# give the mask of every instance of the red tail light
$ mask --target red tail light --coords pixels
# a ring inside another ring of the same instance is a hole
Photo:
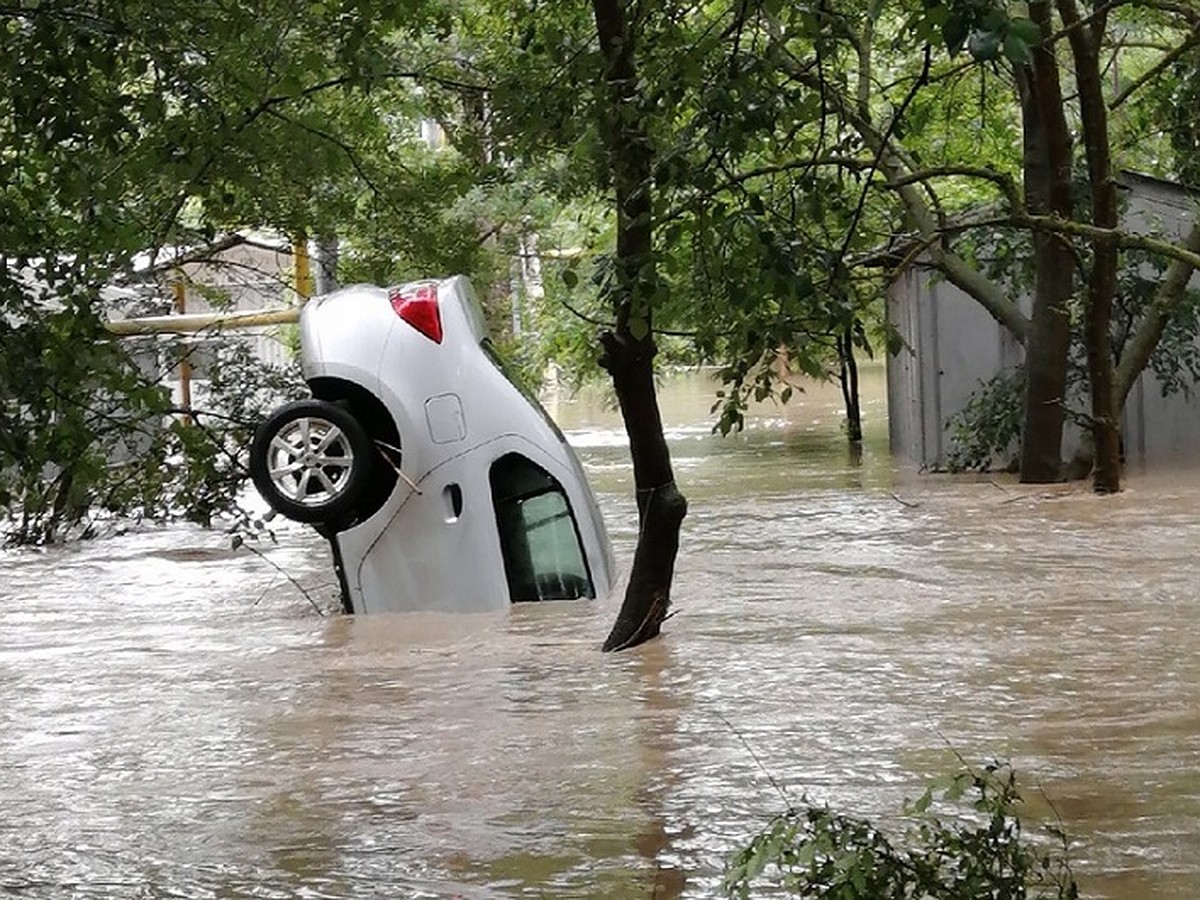
[[[389,293],[390,303],[399,317],[426,337],[438,344],[442,342],[443,334],[436,285],[427,284],[404,290],[395,287]]]

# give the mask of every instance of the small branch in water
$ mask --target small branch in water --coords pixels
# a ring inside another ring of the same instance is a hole
[[[253,553],[261,560],[268,564],[289,581],[308,601],[319,616],[326,617],[325,613],[312,595],[296,578],[268,557],[261,551],[242,540],[238,541],[239,535],[234,538],[234,549],[243,548]],[[253,605],[257,605],[265,596],[266,590]]]
[[[714,713],[735,736],[747,751],[760,771],[764,774],[773,788],[780,796],[789,812],[795,811],[796,806],[773,775],[765,766],[742,732],[738,729],[720,712]]]
[[[899,504],[907,508],[917,508],[921,505],[919,503],[907,501],[901,498],[895,492],[889,492],[889,496]]]

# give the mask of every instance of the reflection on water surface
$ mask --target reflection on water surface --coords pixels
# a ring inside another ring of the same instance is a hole
[[[1200,483],[1193,473],[1133,478],[1126,494],[1103,500],[1072,488],[1028,489],[1000,479],[955,480],[896,472],[886,458],[880,400],[867,403],[868,447],[854,459],[839,435],[834,395],[818,388],[787,410],[765,410],[743,434],[722,440],[703,423],[710,397],[691,380],[667,386],[665,404],[680,480],[691,502],[667,638],[616,657],[597,653],[617,601],[515,607],[508,615],[321,618],[279,574],[251,555],[227,553],[223,537],[180,527],[62,549],[5,555],[0,620],[0,892],[32,897],[712,897],[725,855],[784,804],[772,785],[864,815],[888,814],[962,754],[970,759],[1011,758],[1025,778],[1031,817],[1052,815],[1038,785],[1078,840],[1074,860],[1089,896],[1193,898],[1200,894],[1200,629],[1193,608],[1200,579]],[[622,434],[610,415],[565,402],[556,409],[595,479],[621,558],[628,561],[635,524]],[[326,598],[333,591],[324,547],[301,529],[285,528],[269,557]]]

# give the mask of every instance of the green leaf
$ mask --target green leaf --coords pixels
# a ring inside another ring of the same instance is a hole
[[[1043,36],[1040,28],[1037,23],[1027,18],[1018,17],[1011,19],[1008,23],[1008,31],[1032,47],[1040,44]]]
[[[926,812],[930,806],[933,798],[932,791],[927,789],[912,805],[912,811],[916,814],[922,814]]]
[[[1005,27],[1008,21],[1007,13],[1001,8],[989,7],[980,18],[978,27],[980,30],[999,34]]]
[[[957,55],[963,48],[970,33],[969,25],[964,16],[956,12],[948,15],[943,26],[943,38],[951,56]]]
[[[1032,47],[1021,38],[1010,32],[1004,39],[1003,46],[1003,55],[1011,62],[1024,65],[1032,62]]]

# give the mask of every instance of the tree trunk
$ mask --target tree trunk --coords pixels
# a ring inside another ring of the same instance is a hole
[[[676,486],[654,386],[653,363],[656,349],[651,330],[651,307],[657,281],[652,244],[651,170],[654,152],[643,124],[643,100],[639,91],[634,51],[635,28],[631,27],[624,0],[592,0],[604,69],[604,97],[601,108],[602,132],[617,203],[617,233],[614,277],[609,290],[616,326],[601,336],[601,365],[610,373],[630,443],[640,530],[622,608],[603,647],[606,651],[626,649],[657,636],[668,611],[681,524],[686,512],[686,500]]]
[[[604,645],[606,652],[636,645],[657,636],[670,607],[670,592],[679,542],[680,527],[688,505],[675,484],[667,442],[664,435],[654,385],[653,370],[654,342],[631,340],[629,335],[610,331],[601,337],[604,350],[601,362],[612,377],[631,449],[640,530],[622,608]]]
[[[1115,387],[1115,367],[1111,337],[1112,307],[1117,288],[1118,248],[1114,238],[1101,238],[1094,242],[1093,260],[1089,278],[1084,328],[1091,397],[1092,429],[1095,454],[1093,485],[1097,493],[1119,492],[1121,477],[1119,412]],[[1079,96],[1085,148],[1091,191],[1092,221],[1097,227],[1115,229],[1118,223],[1116,186],[1112,173],[1106,105],[1104,100],[1099,61],[1100,36],[1104,31],[1106,16],[1102,13],[1088,24],[1082,24],[1075,0],[1058,0],[1058,7],[1070,41]]]
[[[847,439],[853,444],[859,444],[863,439],[858,371],[853,349],[853,325],[838,336],[837,345],[840,364],[840,374],[839,378],[847,417]]]
[[[338,268],[340,252],[339,240],[336,235],[327,233],[318,237],[316,244],[315,290],[318,295],[331,293],[339,288],[338,277]]]
[[[1028,484],[1061,481],[1067,359],[1070,343],[1069,301],[1073,292],[1075,257],[1066,238],[1053,233],[1034,233],[1035,282],[1032,314],[1025,346],[1026,389],[1024,403],[1020,468],[1020,480]],[[1032,65],[1021,73],[1024,138],[1024,168],[1027,206],[1031,212],[1069,218],[1071,214],[1071,139],[1065,118],[1057,63],[1051,43],[1034,48]],[[1030,3],[1030,17],[1041,26],[1044,37],[1052,34],[1048,1]]]

